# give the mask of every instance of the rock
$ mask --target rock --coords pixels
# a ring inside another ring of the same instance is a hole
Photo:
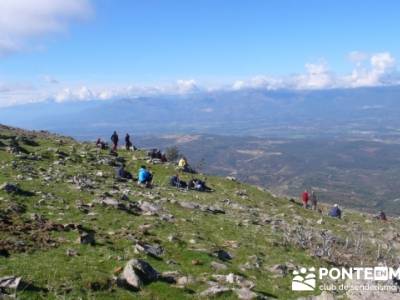
[[[224,250],[221,250],[222,249],[213,252],[214,256],[218,257],[220,260],[224,261],[228,261],[232,259],[233,258],[231,254]]]
[[[78,254],[78,252],[76,250],[72,249],[67,249],[66,254],[68,256],[72,256],[70,257],[74,256],[77,256]]]
[[[250,300],[259,298],[257,293],[254,292],[247,288],[241,288],[239,289],[233,289],[234,293],[235,292],[239,299],[244,300]]]
[[[147,244],[140,242],[138,242],[135,246],[135,248],[137,251],[146,253],[148,255],[158,259],[162,256],[164,252],[164,248],[161,246],[157,244],[153,245]]]
[[[325,223],[322,218],[318,220],[315,222],[320,225]]]
[[[175,218],[172,214],[164,214],[160,216],[160,220],[162,221],[169,222],[173,222]]]
[[[222,209],[217,207],[211,206],[203,206],[199,208],[201,209],[201,210],[205,212],[209,212],[215,214],[225,214],[225,211]]]
[[[288,273],[289,267],[284,264],[276,264],[268,269],[270,272],[280,276],[286,276]]]
[[[220,271],[228,269],[226,268],[228,267],[224,264],[213,261],[212,263],[211,261],[211,267],[215,270]]]
[[[231,289],[227,287],[218,285],[214,285],[216,286],[213,286],[200,293],[200,296],[203,297],[207,297],[220,295],[226,292],[232,291],[231,290]]]
[[[7,294],[15,293],[19,286],[21,281],[21,277],[11,276],[8,276],[4,277],[0,277],[0,299],[3,299],[2,296],[7,296]],[[5,297],[4,297],[4,299],[9,299]],[[3,293],[4,291],[4,295]]]
[[[234,177],[232,176],[228,176],[224,178],[227,180],[232,181],[236,181],[238,180]]]
[[[125,282],[128,286],[134,289],[139,289],[145,284],[155,281],[159,278],[159,274],[150,264],[143,260],[137,259],[130,259],[125,266],[123,272],[120,277],[121,281]]]
[[[159,275],[159,279],[165,282],[174,284],[178,282],[177,281],[180,275],[179,272],[175,271],[165,271],[167,272],[162,272],[160,276]]]
[[[191,264],[192,262],[192,265],[197,265],[195,266],[199,265],[202,265],[202,262],[198,260],[192,260]]]
[[[242,288],[246,288],[251,289],[255,287],[255,284],[252,282],[246,279],[242,276],[231,273],[227,274],[229,275],[212,275],[212,277],[221,283],[233,284],[238,286]]]
[[[159,207],[150,203],[146,201],[143,201],[139,203],[139,208],[140,208],[142,212],[146,213],[148,215],[155,215],[160,209]]]
[[[181,201],[183,202],[179,202],[179,205],[184,208],[191,209],[196,209],[200,208],[200,205],[199,204],[187,201]]]
[[[83,244],[87,244],[94,245],[95,243],[95,241],[94,232],[91,232],[81,231],[78,239],[78,243]]]
[[[8,193],[16,193],[20,190],[19,189],[16,184],[11,183],[7,183],[7,182],[5,183],[0,186],[0,190],[3,190]]]
[[[194,283],[195,280],[194,279],[192,276],[181,276],[183,277],[179,277],[176,281],[176,284],[182,286],[184,286]]]

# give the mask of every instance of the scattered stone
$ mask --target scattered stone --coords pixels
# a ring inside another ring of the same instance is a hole
[[[0,190],[3,190],[8,193],[17,193],[19,190],[18,186],[16,184],[5,182],[7,183],[5,183],[0,186]]]
[[[78,243],[82,244],[86,244],[95,245],[95,241],[94,232],[91,232],[81,231],[78,239]]]
[[[238,180],[234,177],[232,176],[228,176],[224,178],[226,178],[226,180],[232,181],[236,181]]]
[[[201,206],[200,209],[205,212],[209,212],[215,214],[225,214],[225,211],[223,209],[213,206]]]
[[[221,283],[233,284],[238,286],[251,289],[255,287],[255,285],[253,282],[246,279],[242,276],[231,273],[227,274],[229,275],[212,275],[212,277],[216,280]]]
[[[217,296],[227,292],[231,291],[231,289],[227,287],[218,285],[214,285],[216,286],[212,286],[199,294],[201,295],[199,296],[204,297]]]
[[[247,288],[242,288],[238,289],[233,289],[234,293],[235,292],[239,299],[243,300],[247,300],[258,299],[259,297],[260,296],[256,293]]]
[[[323,219],[322,218],[316,221],[316,223],[320,225],[324,224],[325,223]]]
[[[226,270],[227,268],[228,267],[224,264],[213,261],[212,263],[211,261],[211,266],[214,270],[219,271]]]
[[[175,271],[165,271],[167,272],[162,272],[160,276],[159,275],[159,280],[169,283],[173,284],[177,283],[177,281],[180,276],[179,272]]]
[[[145,213],[147,215],[156,215],[157,213],[160,209],[159,207],[150,203],[146,201],[143,201],[139,203],[139,207],[141,211]]]
[[[202,265],[202,262],[198,260],[192,260],[191,264],[192,262],[192,265],[198,266],[196,265]]]
[[[78,252],[74,249],[67,249],[66,254],[66,255],[71,257],[76,256],[78,256]]]
[[[164,248],[161,246],[157,244],[153,245],[147,244],[140,242],[139,242],[135,245],[135,249],[139,252],[143,252],[150,256],[154,257],[155,258],[160,259],[161,257],[164,253]]]
[[[268,269],[270,272],[275,274],[279,276],[286,276],[288,273],[289,269],[287,265],[283,264],[276,264]]]
[[[192,202],[186,201],[183,201],[179,202],[179,205],[184,208],[191,209],[196,209],[200,208],[200,205]]]
[[[16,291],[17,290],[19,286],[21,281],[21,277],[11,276],[8,276],[4,277],[0,277],[0,299],[3,299],[2,297],[4,293],[4,296],[10,295],[13,294],[15,295]],[[8,299],[5,297],[4,297],[4,299]]]

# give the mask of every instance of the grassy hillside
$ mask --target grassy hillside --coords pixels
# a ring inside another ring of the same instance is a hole
[[[196,298],[218,280],[214,275],[238,274],[259,298],[293,299],[311,294],[290,291],[292,269],[303,266],[354,265],[376,265],[378,260],[394,264],[400,247],[395,234],[399,229],[399,222],[394,219],[384,223],[356,212],[346,212],[342,221],[326,217],[326,207],[322,207],[323,214],[302,208],[296,203],[274,197],[259,188],[220,177],[206,177],[207,182],[215,191],[211,193],[179,190],[168,185],[169,176],[176,172],[173,164],[153,165],[146,163],[147,158],[142,151],[128,152],[120,149],[118,158],[109,155],[108,151],[101,151],[90,144],[78,143],[71,139],[40,132],[29,132],[1,126],[0,131],[0,184],[7,183],[16,190],[10,191],[4,186],[0,193],[0,277],[13,275],[23,277],[17,294],[20,299],[185,299]],[[147,284],[137,292],[116,284],[122,269],[131,258],[140,258],[151,264],[158,272],[175,271],[173,276],[178,282],[173,283],[159,280]],[[120,182],[115,179],[113,164],[124,159],[128,170],[135,174],[141,164],[150,166],[155,176],[154,189],[139,188],[134,182]],[[158,258],[138,250],[137,244],[159,245],[162,250]],[[219,293],[217,299],[237,299],[237,293],[233,290]],[[78,239],[86,234],[94,237],[95,243],[81,244]],[[223,287],[239,288],[241,284],[219,283]],[[231,259],[216,255],[217,251],[230,253]],[[187,181],[188,175],[182,175]]]

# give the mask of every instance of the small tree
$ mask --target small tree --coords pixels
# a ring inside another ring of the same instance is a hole
[[[166,148],[165,152],[167,160],[170,161],[177,161],[180,156],[180,152],[177,146],[174,146]]]

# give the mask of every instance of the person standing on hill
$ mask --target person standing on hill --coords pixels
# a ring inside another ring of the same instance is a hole
[[[127,133],[125,137],[125,146],[127,151],[129,151],[132,146],[132,142],[130,140],[130,135]]]
[[[117,133],[115,130],[111,137],[111,142],[112,140],[113,146],[112,151],[116,152],[117,150],[119,138]]]
[[[302,194],[302,199],[303,207],[306,208],[308,207],[309,195],[308,191],[306,189]]]
[[[311,193],[311,202],[312,208],[313,210],[317,210],[317,203],[318,201],[317,196],[314,190],[312,190]]]

